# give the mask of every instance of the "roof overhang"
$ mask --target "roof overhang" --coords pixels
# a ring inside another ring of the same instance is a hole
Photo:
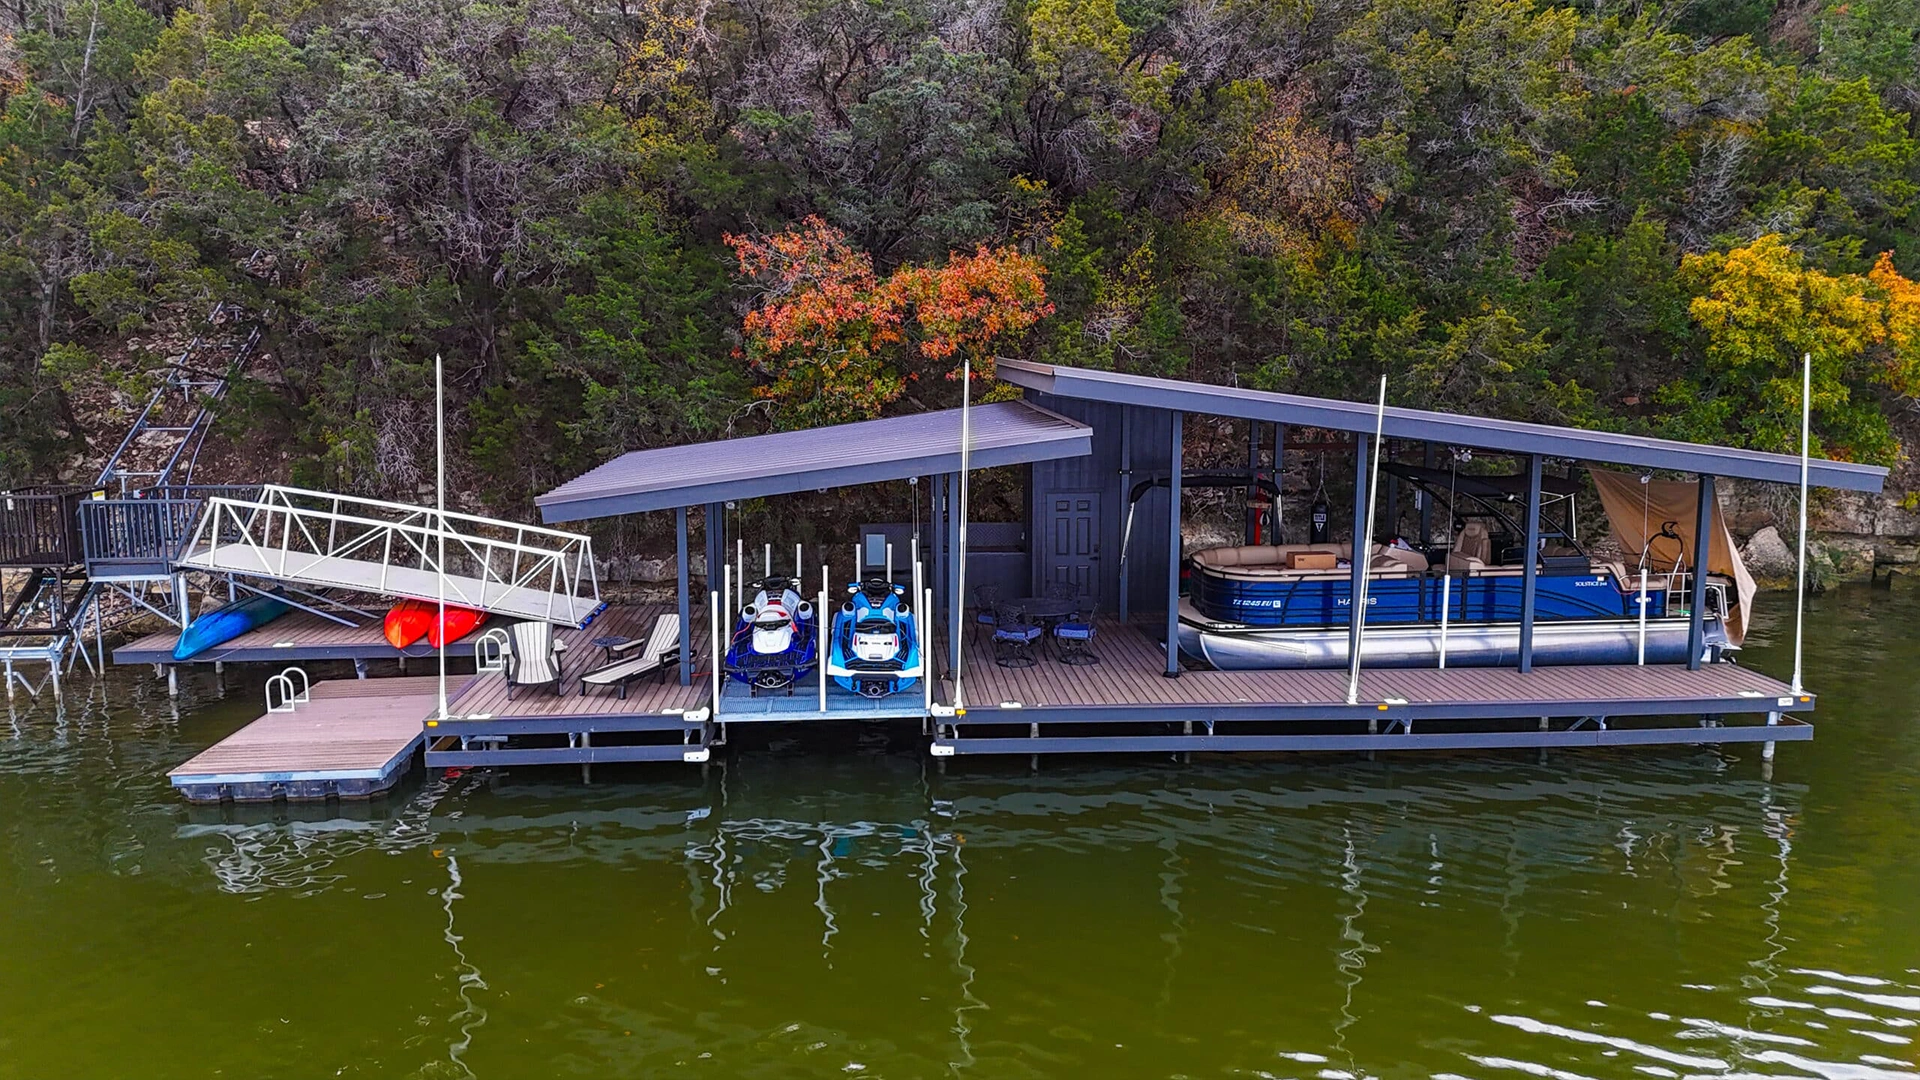
[[[1519,454],[1531,454],[1778,483],[1799,483],[1801,462],[1794,456],[1631,435],[1421,410],[1389,407],[1385,413],[1384,436]],[[1368,404],[1006,359],[996,362],[1001,379],[1043,393],[1072,398],[1372,434],[1376,421],[1376,407]],[[1878,493],[1888,470],[1875,466],[1813,458],[1809,466],[1809,482],[1814,486]]]
[[[595,519],[645,511],[761,497],[956,472],[961,468],[961,410],[952,409],[819,428],[636,451],[618,457],[536,498],[543,520],[549,523]],[[1007,401],[970,408],[968,467],[977,469],[1083,456],[1091,453],[1091,427],[1024,401]]]

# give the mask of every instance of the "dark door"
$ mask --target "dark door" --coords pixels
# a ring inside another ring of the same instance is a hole
[[[1042,567],[1043,584],[1066,582],[1073,584],[1080,596],[1092,598],[1098,595],[1099,579],[1096,569],[1100,556],[1099,532],[1100,520],[1099,508],[1100,498],[1098,492],[1065,492],[1050,495],[1046,502],[1046,529],[1045,560]]]

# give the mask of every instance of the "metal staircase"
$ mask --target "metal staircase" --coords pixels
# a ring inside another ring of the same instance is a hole
[[[22,688],[35,696],[50,683],[58,697],[61,675],[81,659],[96,673],[104,664],[103,630],[137,614],[152,613],[179,625],[187,616],[184,581],[174,567],[211,494],[247,494],[258,489],[200,489],[192,484],[193,473],[214,422],[216,406],[253,358],[263,335],[259,322],[242,309],[224,300],[216,304],[184,351],[165,365],[164,375],[90,487],[31,487],[0,493],[0,631],[0,671],[10,699]],[[35,681],[21,668],[27,662],[45,662],[47,672]],[[97,647],[90,655],[83,640],[90,619]],[[257,250],[242,267],[250,271],[262,254]]]

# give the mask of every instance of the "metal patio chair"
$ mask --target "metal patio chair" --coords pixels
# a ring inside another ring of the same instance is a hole
[[[996,664],[1003,667],[1022,668],[1034,666],[1038,661],[1035,651],[1035,644],[1044,641],[1045,631],[1041,626],[1028,620],[1024,611],[1017,608],[1001,608],[996,612],[997,622],[993,637]]]
[[[982,585],[975,588],[974,593],[976,608],[974,620],[977,635],[997,628],[1001,598],[999,586]]]
[[[1083,612],[1056,625],[1053,630],[1059,660],[1063,663],[1076,666],[1081,666],[1099,663],[1099,657],[1092,651],[1092,643],[1096,635],[1095,615],[1098,601],[1091,601]]]

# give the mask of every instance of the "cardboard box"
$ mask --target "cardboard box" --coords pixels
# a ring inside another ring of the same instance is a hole
[[[1338,558],[1335,554],[1322,552],[1290,552],[1287,557],[1287,569],[1292,570],[1331,570],[1337,568]]]

